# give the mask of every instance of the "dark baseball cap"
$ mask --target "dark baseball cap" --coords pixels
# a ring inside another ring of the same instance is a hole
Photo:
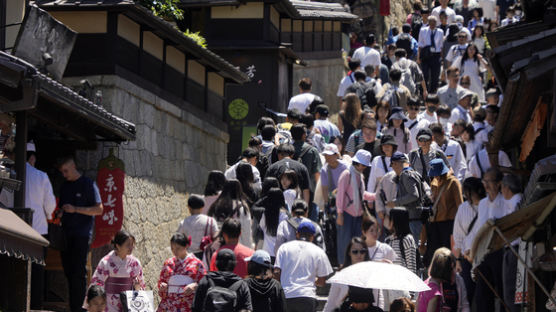
[[[422,128],[424,129],[420,129],[417,134],[417,140],[424,139],[428,140],[426,141],[432,140],[432,132],[431,130],[427,128]]]
[[[236,257],[233,251],[227,248],[222,248],[217,254],[216,261],[220,262],[235,261],[236,261]]]

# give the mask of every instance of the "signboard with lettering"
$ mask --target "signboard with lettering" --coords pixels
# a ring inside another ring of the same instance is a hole
[[[113,153],[113,149],[110,149],[109,156],[99,161],[97,177],[97,183],[101,196],[103,207],[103,214],[95,218],[95,236],[91,247],[96,248],[108,244],[116,233],[121,229],[123,221],[123,200],[125,172],[125,167],[123,161],[115,157]]]

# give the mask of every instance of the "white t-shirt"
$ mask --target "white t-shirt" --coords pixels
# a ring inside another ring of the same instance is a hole
[[[462,56],[464,54],[468,44],[466,43],[462,45],[458,44],[456,44],[450,47],[446,56],[445,59],[450,62],[454,62],[454,60],[458,57]]]
[[[242,162],[247,163],[247,162],[241,160],[236,163],[227,169],[224,174],[227,180],[236,179],[236,169],[238,165]],[[262,185],[259,170],[254,166],[250,164],[251,165],[254,178],[254,186],[260,189]]]
[[[467,161],[464,154],[460,144],[454,140],[448,139],[448,142],[440,147],[443,152],[448,160],[451,167],[456,178],[461,182],[464,180],[467,169]]]
[[[338,88],[337,95],[338,97],[342,97],[344,96],[347,89],[349,87],[355,82],[354,74],[352,72],[350,75],[343,77]]]
[[[436,112],[434,112],[432,116],[430,115],[426,112],[423,112],[419,114],[420,119],[424,119],[429,121],[431,123],[438,123],[438,120]]]
[[[449,121],[452,125],[453,124],[460,119],[461,119],[467,122],[467,123],[471,123],[472,119],[468,111],[459,104],[454,108],[452,109],[450,119],[449,117]]]
[[[217,223],[215,219],[211,217],[207,216],[203,214],[196,214],[188,217],[181,221],[178,228],[176,232],[183,233],[186,237],[191,235],[191,246],[187,249],[193,253],[201,251],[199,247],[202,239],[204,236],[209,235],[215,236],[219,231]]]
[[[422,129],[427,128],[430,124],[431,122],[427,119],[422,117],[422,115],[418,115],[416,119],[414,120],[409,119],[404,123],[406,128],[408,128],[410,132],[410,138],[411,146],[414,147],[418,147],[418,144],[416,138],[418,131]],[[417,122],[410,130],[409,128],[417,121]]]
[[[395,252],[391,247],[390,245],[377,241],[375,246],[371,247],[368,247],[369,254],[370,260],[375,261],[379,261],[385,259],[392,261],[392,262],[396,260],[397,256]]]
[[[277,252],[276,256],[275,267],[281,269],[281,283],[286,298],[308,297],[312,298],[316,298],[316,289],[315,282],[317,277],[325,277],[332,273],[333,270],[326,254],[322,249],[310,242],[295,240],[281,245]]]
[[[468,168],[466,176],[468,177],[473,176],[473,177],[482,178],[483,175],[491,166],[490,160],[487,152],[485,148],[477,153],[469,163]],[[500,150],[498,157],[498,162],[500,166],[507,167],[511,167],[512,165],[508,156],[504,151]],[[477,159],[479,159],[480,165],[478,164]]]
[[[291,209],[295,200],[300,196],[297,195],[299,195],[295,189],[288,189],[283,191],[284,198],[287,206],[288,211],[291,212]]]
[[[305,113],[306,110],[313,101],[315,99],[315,95],[309,92],[306,93],[302,93],[294,96],[290,99],[288,107],[288,110],[295,109],[293,108],[298,109],[301,113]]]
[[[377,184],[384,175],[392,170],[390,166],[390,157],[384,156],[384,163],[382,162],[383,156],[375,156],[371,163],[371,169],[367,186],[367,191],[373,193],[376,191]],[[384,164],[386,164],[386,168],[385,169]]]
[[[483,225],[490,219],[498,219],[503,217],[509,213],[506,210],[506,206],[504,197],[499,193],[496,198],[492,202],[488,196],[484,198],[479,202],[478,209],[478,216],[476,221],[471,231],[466,237],[464,241],[464,252],[471,249],[473,245],[476,236]]]
[[[455,22],[454,20],[456,15],[455,11],[449,7],[447,7],[444,9],[440,6],[436,6],[432,11],[432,15],[437,17],[438,21],[439,24],[440,22],[440,13],[444,10],[447,16],[447,23],[448,25]]]
[[[484,122],[479,122],[475,121],[474,120],[473,125],[475,132],[475,141],[477,141],[481,143],[482,144],[488,142],[488,130],[489,132],[487,125],[486,126]]]
[[[352,57],[353,60],[357,59],[360,60],[360,66],[362,69],[367,65],[371,65],[374,67],[380,66],[381,62],[380,53],[376,50],[373,48],[365,46],[364,46],[355,50]]]

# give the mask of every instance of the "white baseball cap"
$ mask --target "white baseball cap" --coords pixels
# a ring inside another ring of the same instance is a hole
[[[322,153],[324,155],[334,155],[339,154],[338,147],[335,145],[337,144],[329,143],[331,144],[326,144]]]

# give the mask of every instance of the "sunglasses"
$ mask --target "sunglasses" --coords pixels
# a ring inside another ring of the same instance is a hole
[[[358,254],[363,255],[368,252],[367,250],[363,249],[359,250],[351,250],[351,254],[356,255]]]
[[[467,38],[467,36],[463,35],[465,36],[459,36],[458,34],[457,38]]]
[[[419,107],[414,107],[410,106],[409,105],[408,110],[414,110],[418,111],[419,109]]]
[[[422,138],[422,139],[417,140],[420,142],[426,142],[430,141],[430,140]]]

